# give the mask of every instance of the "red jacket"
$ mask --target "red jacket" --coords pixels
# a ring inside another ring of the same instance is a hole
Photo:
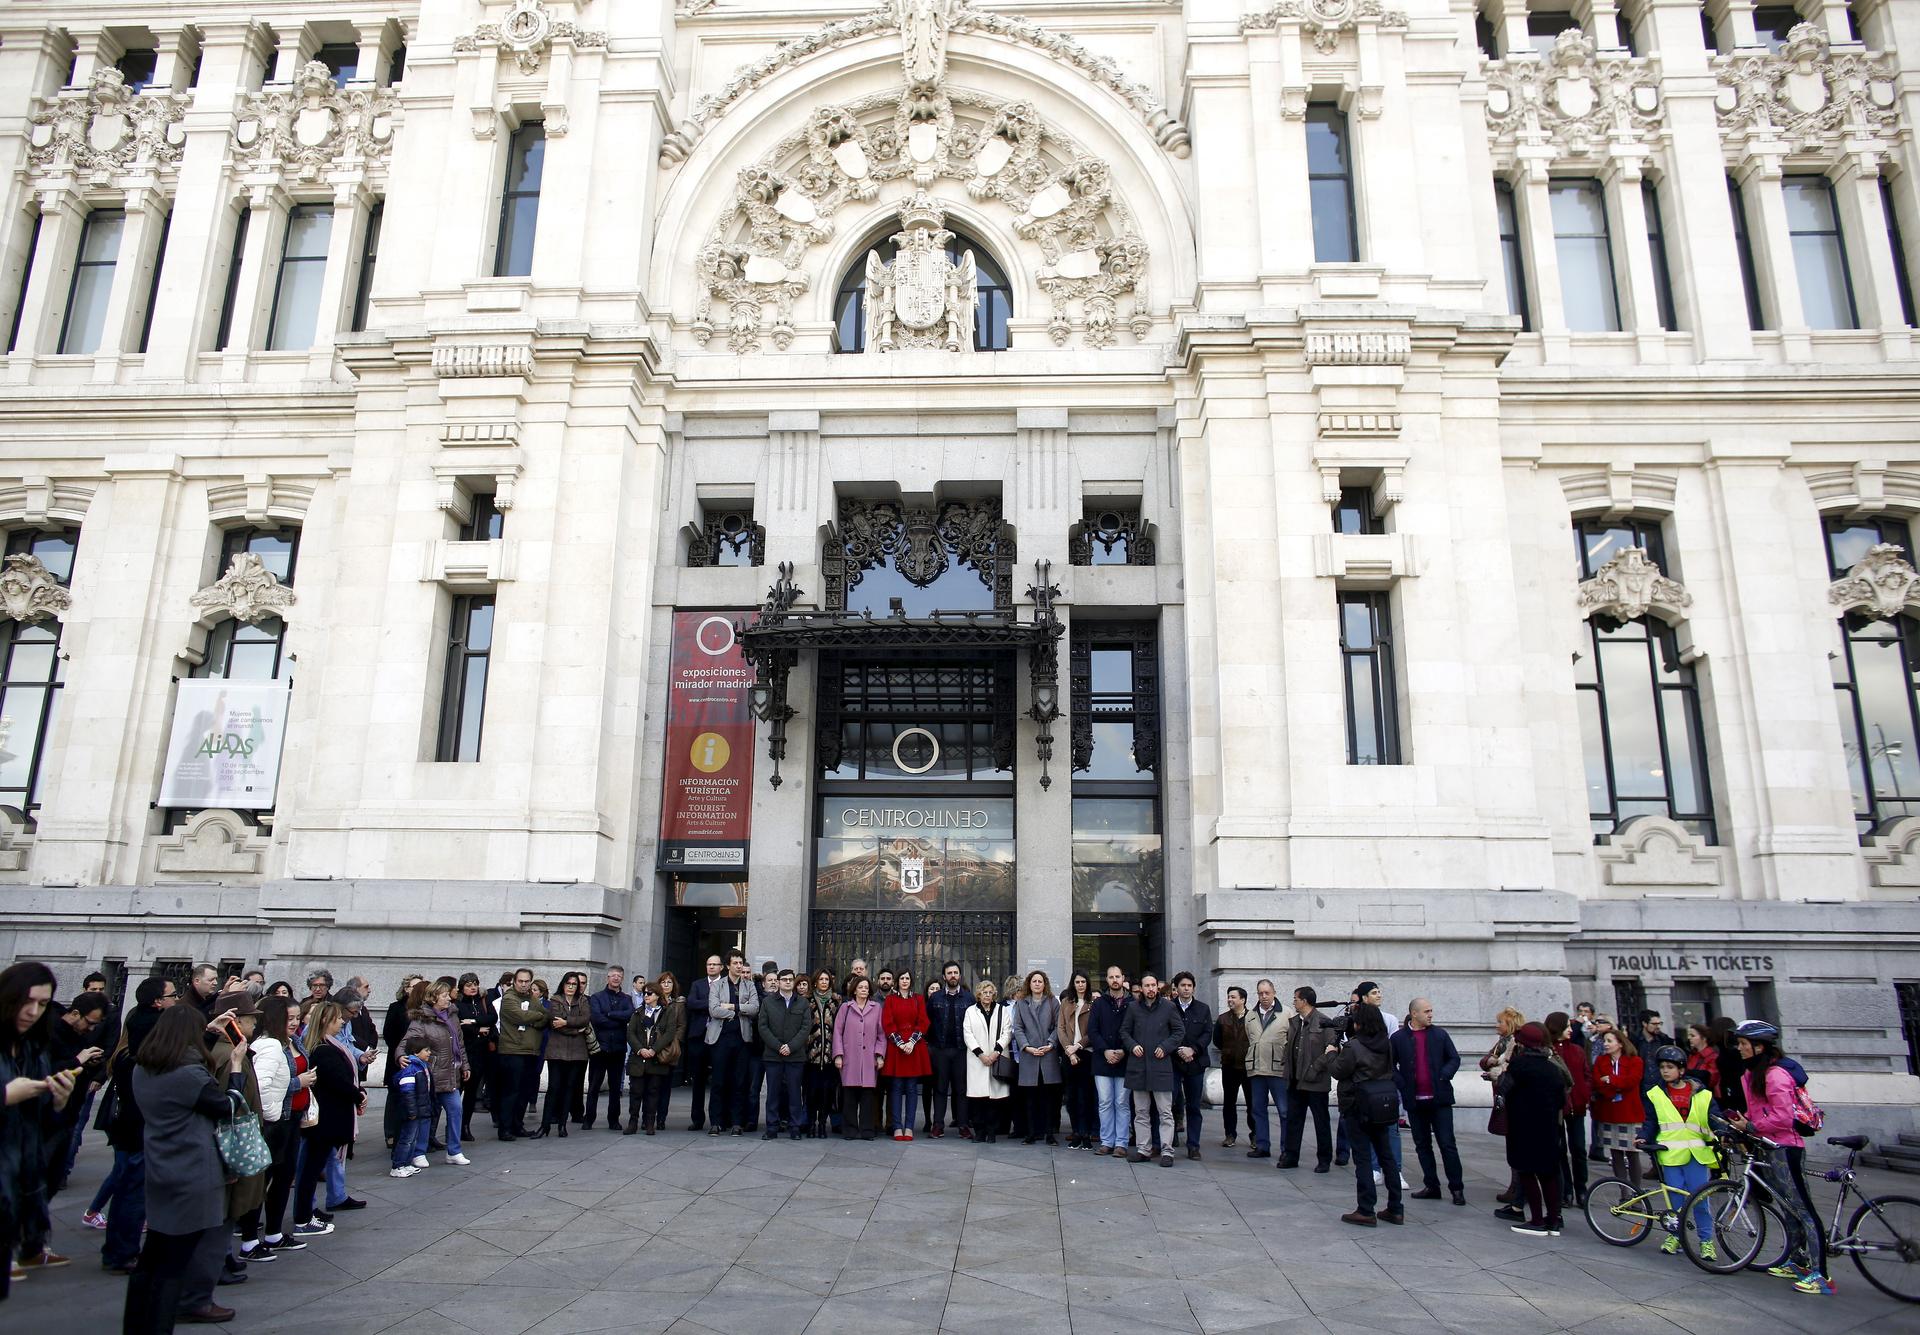
[[[1592,1096],[1592,1088],[1587,1060],[1583,1046],[1569,1038],[1556,1045],[1557,1050],[1568,1069],[1572,1082],[1567,1098],[1566,1110],[1569,1115],[1585,1115]]]
[[[1645,1121],[1640,1089],[1643,1061],[1634,1055],[1619,1059],[1603,1053],[1592,1066],[1593,1114],[1597,1121],[1612,1124],[1637,1124]]]
[[[931,1074],[930,1052],[927,1043],[930,1023],[924,997],[917,992],[909,996],[889,995],[883,1006],[883,1031],[887,1042],[882,1074],[889,1078],[902,1077],[915,1078]],[[902,1051],[901,1044],[911,1038],[918,1039],[911,1052]]]
[[[1721,1081],[1718,1068],[1718,1053],[1710,1046],[1689,1054],[1686,1064],[1686,1070],[1690,1072],[1701,1072],[1705,1088],[1711,1093],[1718,1095],[1721,1091]]]

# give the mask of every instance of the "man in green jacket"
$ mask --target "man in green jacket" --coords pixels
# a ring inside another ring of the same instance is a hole
[[[500,998],[498,1054],[504,1072],[505,1106],[499,1113],[499,1140],[509,1141],[530,1135],[522,1121],[538,1090],[541,1030],[546,1028],[549,1018],[547,1011],[531,994],[532,970],[523,967],[515,972],[512,985]]]

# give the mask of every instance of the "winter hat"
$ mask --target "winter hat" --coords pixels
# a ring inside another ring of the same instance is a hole
[[[1537,1022],[1530,1022],[1521,1026],[1514,1036],[1522,1046],[1537,1049],[1545,1047],[1547,1040],[1546,1032],[1543,1026]]]

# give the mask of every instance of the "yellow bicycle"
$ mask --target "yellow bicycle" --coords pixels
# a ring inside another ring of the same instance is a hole
[[[1601,1240],[1615,1246],[1632,1247],[1659,1231],[1676,1237],[1680,1230],[1679,1211],[1688,1193],[1661,1182],[1637,1188],[1627,1181],[1612,1176],[1591,1183],[1585,1202],[1585,1212],[1590,1228]]]

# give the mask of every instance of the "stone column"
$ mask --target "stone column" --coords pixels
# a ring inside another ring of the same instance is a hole
[[[276,42],[276,55],[265,81],[278,84],[291,83],[301,66],[306,33],[304,24],[289,19],[287,28],[275,28]]]
[[[1778,156],[1756,155],[1748,157],[1737,169],[1763,308],[1780,332],[1784,352],[1789,362],[1804,362],[1812,358],[1811,338],[1806,322],[1781,183],[1781,164]]]
[[[1808,20],[1823,29],[1830,44],[1836,46],[1854,44],[1848,17],[1848,0],[1818,0],[1817,16]]]
[[[1208,182],[1225,194],[1214,197],[1216,206],[1199,210],[1196,220],[1198,274],[1202,284],[1244,283],[1264,266],[1266,244],[1262,220],[1265,211],[1256,165],[1264,151],[1254,127],[1277,112],[1277,107],[1249,108],[1251,93],[1247,44],[1238,27],[1241,5],[1230,0],[1195,1],[1188,9],[1186,68],[1189,126],[1192,133],[1193,180]]]
[[[310,350],[309,375],[318,380],[333,380],[334,342],[336,337],[349,319],[353,290],[350,280],[364,242],[371,205],[370,194],[362,181],[337,184],[316,325]]]
[[[69,291],[79,240],[86,219],[86,208],[78,192],[64,186],[43,192],[38,199],[41,223],[18,321],[19,333],[15,351],[24,363],[32,354],[55,351]]]
[[[1528,14],[1526,0],[1490,0],[1486,6],[1486,13],[1498,36],[1498,48],[1503,58],[1520,53],[1532,53],[1532,45],[1527,23]]]
[[[382,85],[386,83],[384,66],[386,23],[385,18],[368,18],[357,21],[358,47],[359,51],[356,76],[351,82],[355,84]]]
[[[1608,212],[1612,220],[1612,246],[1621,310],[1621,327],[1636,334],[1642,362],[1655,365],[1665,364],[1665,338],[1661,321],[1646,210],[1641,163],[1637,157],[1611,156],[1602,174]]]
[[[1565,316],[1551,208],[1550,188],[1551,150],[1536,152],[1520,149],[1522,175],[1515,188],[1524,261],[1545,361],[1553,363],[1566,361],[1570,355],[1570,339]]]
[[[230,379],[245,379],[248,353],[264,346],[268,331],[272,293],[270,269],[283,241],[290,201],[278,186],[255,187],[245,205],[250,211],[225,356],[225,376]]]
[[[1622,48],[1626,45],[1623,36],[1628,24],[1620,14],[1613,0],[1589,0],[1585,5],[1575,4],[1572,9],[1575,18],[1581,22],[1586,33],[1594,42],[1599,52]]]
[[[68,29],[76,44],[71,76],[66,86],[71,88],[85,89],[96,70],[113,67],[124,52],[120,42],[103,29]]]
[[[1310,199],[1303,183],[1306,148],[1302,87],[1288,88],[1289,66],[1298,83],[1300,33],[1297,21],[1279,32],[1248,33],[1247,92],[1255,181],[1285,180],[1299,174],[1303,189],[1257,192],[1254,208],[1258,221],[1259,268],[1262,274],[1304,270],[1313,260],[1313,238]]]
[[[192,73],[192,63],[187,58],[187,29],[183,27],[163,27],[152,29],[156,45],[156,68],[151,84],[156,89],[178,91],[184,90]]]
[[[1730,38],[1730,48],[1749,48],[1759,45],[1754,20],[1754,0],[1720,0],[1716,7],[1710,1],[1709,12],[1715,15],[1717,29],[1726,33]]]
[[[95,381],[114,383],[122,355],[138,352],[140,330],[152,284],[154,265],[159,262],[159,246],[166,222],[165,200],[154,189],[132,188],[125,195],[125,223],[115,264],[105,321],[95,363]]]
[[[1843,235],[1853,268],[1853,282],[1861,329],[1878,329],[1884,353],[1891,359],[1904,359],[1913,356],[1912,331],[1907,327],[1901,302],[1892,244],[1880,189],[1881,179],[1876,155],[1869,153],[1848,153],[1835,172],[1835,199]]]

